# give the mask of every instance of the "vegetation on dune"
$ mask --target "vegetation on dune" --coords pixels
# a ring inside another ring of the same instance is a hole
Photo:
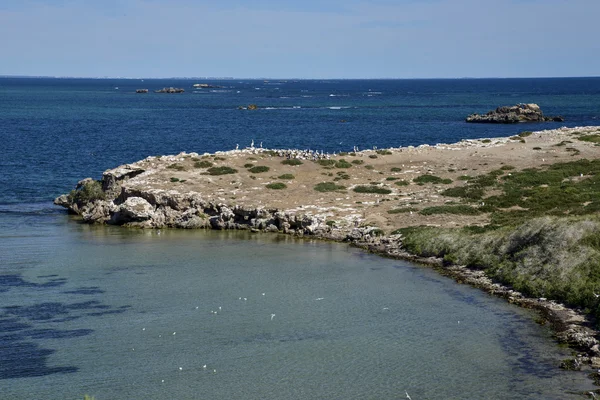
[[[334,166],[337,168],[351,168],[352,166],[352,164],[343,159],[341,159],[335,163]]]
[[[212,162],[205,160],[201,161],[197,161],[194,163],[194,167],[197,168],[208,168],[213,166],[214,165]]]
[[[267,172],[271,169],[267,166],[253,166],[253,167],[248,169],[249,172],[254,173],[260,173]]]
[[[400,181],[395,181],[394,184],[398,186],[408,186],[409,184],[409,182],[405,180],[398,180]]]
[[[211,175],[217,175],[234,174],[238,172],[237,170],[227,166],[222,166],[218,167],[212,167],[207,170],[208,174]]]
[[[301,165],[304,163],[299,159],[294,158],[290,159],[287,159],[282,161],[281,163],[285,165],[289,165],[294,166]]]
[[[174,163],[169,165],[166,168],[175,170],[180,171],[184,171],[185,169],[185,167],[183,165]]]
[[[384,149],[382,150],[377,150],[376,153],[380,155],[391,155],[392,153],[391,151]]]
[[[282,179],[287,180],[295,179],[295,176],[292,174],[283,174],[279,176],[278,175],[278,179]]]
[[[441,193],[445,196],[458,198],[465,203],[425,208],[419,212],[425,214],[444,212],[466,215],[475,215],[483,212],[490,213],[490,224],[482,227],[449,228],[417,227],[403,228],[394,233],[403,233],[403,246],[410,252],[423,257],[441,257],[447,262],[485,270],[488,276],[511,286],[529,296],[550,298],[585,310],[600,318],[600,300],[592,294],[600,291],[600,171],[600,160],[584,160],[576,161],[517,171],[508,165],[487,174],[471,177],[461,186],[450,188]]]
[[[368,186],[363,185],[359,185],[354,188],[353,191],[357,193],[379,194],[388,194],[392,193],[392,190],[388,189],[388,188],[370,185]]]
[[[360,165],[364,164],[364,161],[359,159],[354,159],[356,160],[352,160],[351,163],[356,165]]]
[[[266,188],[275,190],[279,190],[287,188],[287,187],[288,186],[281,182],[274,182],[276,183],[271,183],[266,185]]]
[[[447,178],[444,179],[434,175],[429,174],[425,174],[420,176],[413,179],[413,183],[414,182],[420,185],[428,183],[439,184],[448,184],[452,183],[452,180]]]
[[[395,232],[404,234],[403,246],[412,253],[425,257],[441,257],[447,262],[485,270],[488,276],[509,285],[529,296],[551,298],[585,310],[600,318],[600,300],[593,295],[600,289],[600,221],[597,215],[587,218],[577,217],[544,217],[532,219],[515,227],[500,227],[449,229],[426,227],[414,227],[401,229]]]
[[[418,211],[419,210],[413,207],[399,207],[401,208],[392,209],[387,212],[389,214],[390,214],[409,213]]]
[[[341,185],[337,185],[336,183],[332,182],[323,182],[314,186],[314,190],[320,192],[328,192],[344,190],[346,189],[346,187]]]

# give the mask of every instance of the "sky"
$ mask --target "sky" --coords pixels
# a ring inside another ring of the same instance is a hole
[[[307,78],[419,78],[600,76],[600,32],[598,28],[599,0],[235,0],[0,0],[0,75],[157,78],[166,77]]]

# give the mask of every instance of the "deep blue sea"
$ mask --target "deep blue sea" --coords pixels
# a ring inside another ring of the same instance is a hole
[[[275,235],[232,232],[150,231],[83,225],[52,204],[53,198],[72,189],[84,177],[99,178],[104,170],[153,155],[226,150],[262,143],[264,148],[301,148],[332,151],[456,142],[466,138],[509,136],[521,131],[600,124],[600,78],[415,80],[224,80],[153,80],[0,78],[0,399],[81,399],[85,393],[103,399],[399,399],[409,393],[412,399],[550,399],[581,398],[574,393],[591,388],[585,374],[558,370],[557,366],[571,351],[557,347],[547,327],[535,324],[531,313],[442,277],[429,269],[368,255],[343,245]],[[463,122],[467,115],[517,103],[538,103],[547,115],[564,115],[565,123],[506,125],[474,125]],[[183,94],[159,94],[152,91],[168,86],[185,88]],[[209,83],[220,88],[194,89],[193,83]],[[135,94],[141,87],[151,90],[149,94]],[[259,110],[239,110],[255,103]]]

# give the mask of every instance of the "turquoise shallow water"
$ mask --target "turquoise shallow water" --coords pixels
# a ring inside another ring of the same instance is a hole
[[[568,393],[590,387],[584,374],[560,371],[556,364],[569,353],[554,344],[547,329],[534,323],[531,314],[467,286],[458,285],[426,268],[369,255],[341,244],[295,239],[285,236],[233,232],[145,231],[82,225],[61,214],[42,216],[35,234],[26,226],[14,224],[0,234],[0,307],[0,380],[3,399],[78,399],[86,392],[100,399],[142,398],[147,399],[398,399],[407,391],[413,399],[453,398],[462,399],[555,399],[578,398]]]

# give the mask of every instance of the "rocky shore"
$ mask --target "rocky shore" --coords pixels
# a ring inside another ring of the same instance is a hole
[[[431,265],[442,273],[524,307],[539,310],[544,320],[552,324],[558,340],[572,346],[579,354],[562,366],[570,368],[600,368],[600,350],[597,334],[585,314],[548,298],[530,298],[507,286],[491,280],[484,271],[453,264],[442,258],[424,257],[408,252],[403,244],[404,236],[396,229],[422,225],[443,228],[480,227],[490,223],[490,213],[481,202],[471,207],[477,212],[459,213],[428,213],[433,209],[453,209],[455,199],[446,195],[448,188],[465,188],[468,175],[492,174],[502,168],[506,171],[526,170],[554,163],[600,158],[600,149],[594,140],[600,137],[600,127],[579,127],[536,132],[505,138],[487,138],[450,144],[359,151],[335,154],[306,150],[273,150],[251,147],[213,154],[182,153],[177,155],[152,157],[105,171],[100,181],[89,178],[80,181],[75,190],[56,199],[55,203],[80,216],[83,221],[143,228],[226,229],[249,230],[255,232],[276,232],[345,242],[383,256]]]

